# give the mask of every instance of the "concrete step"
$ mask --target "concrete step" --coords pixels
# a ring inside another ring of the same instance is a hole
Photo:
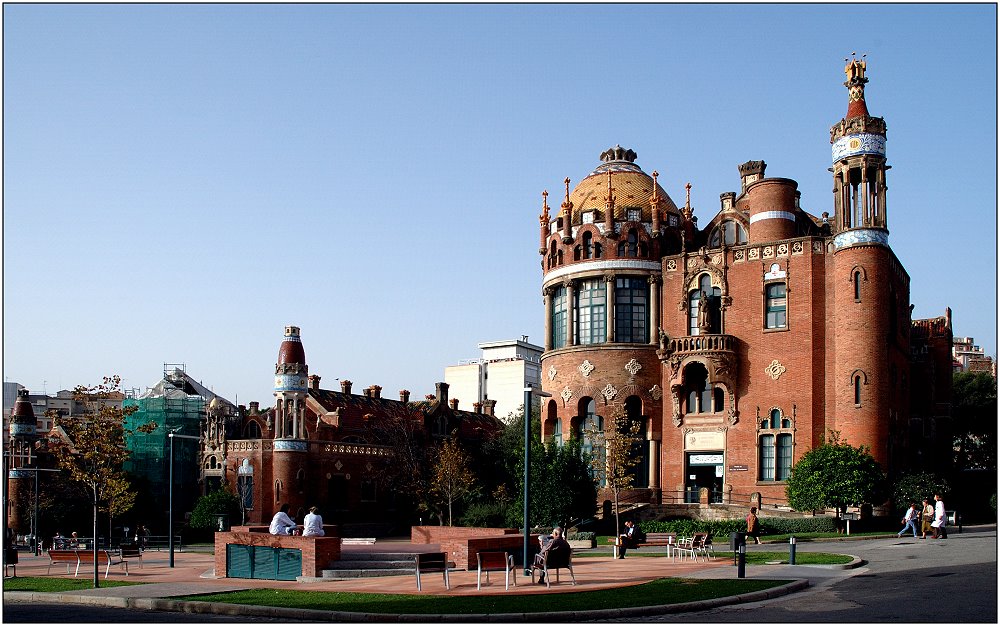
[[[410,559],[388,560],[340,560],[329,563],[329,569],[344,570],[379,569],[408,569],[413,570],[415,566],[415,560],[411,557]]]
[[[322,570],[322,577],[325,581],[329,579],[342,580],[372,577],[399,576],[400,575],[414,575],[416,570],[412,567],[408,569],[404,568],[353,569],[332,569]]]

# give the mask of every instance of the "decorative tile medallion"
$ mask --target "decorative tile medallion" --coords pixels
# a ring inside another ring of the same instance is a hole
[[[833,242],[836,249],[840,249],[849,246],[859,244],[875,244],[884,246],[888,246],[888,233],[882,230],[870,229],[853,229],[836,235]]]
[[[758,248],[751,248],[749,251],[748,255],[748,259],[751,260],[755,260],[759,258],[759,254],[760,252]]]
[[[649,391],[650,396],[657,401],[662,397],[662,391],[658,384],[655,384]]]
[[[334,465],[335,469],[339,471],[343,468],[343,464],[339,459]]]
[[[796,254],[803,254],[803,244],[801,241],[797,241],[793,243],[791,249],[793,255]]]
[[[745,250],[738,250],[734,252],[734,261],[737,262],[741,262],[745,260],[745,256],[746,254]]]
[[[584,377],[589,377],[590,373],[595,369],[595,366],[588,361],[590,360],[586,360],[579,366],[579,370]]]
[[[642,369],[641,365],[634,357],[626,364],[624,368],[631,376],[635,376],[638,371]]]
[[[772,258],[774,255],[774,246],[767,246],[763,248],[762,254],[762,258]]]
[[[549,369],[547,373],[550,381],[553,381],[557,374],[557,370],[555,366],[553,364]]]
[[[666,269],[669,271],[674,271],[677,269],[677,265],[675,260],[668,260],[666,264]]]
[[[771,364],[765,368],[764,372],[774,380],[778,380],[781,374],[783,374],[787,369],[776,359],[771,362]]]
[[[721,254],[716,254],[711,257],[711,263],[715,265],[721,265],[723,261],[723,255]]]
[[[835,162],[850,156],[862,154],[886,155],[886,137],[881,135],[870,133],[860,133],[843,137],[836,141],[832,147],[832,160]]]
[[[603,394],[607,401],[610,401],[617,395],[618,391],[611,383],[607,383],[609,384],[602,390],[602,394]]]
[[[820,254],[823,252],[823,243],[820,241],[812,241],[812,249],[813,253]]]
[[[560,394],[560,396],[564,401],[564,403],[568,403],[573,394],[572,390],[566,385]]]
[[[787,256],[789,251],[788,243],[783,243],[778,245],[777,250],[777,254],[780,256]]]

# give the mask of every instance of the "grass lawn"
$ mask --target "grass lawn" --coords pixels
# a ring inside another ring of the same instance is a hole
[[[19,577],[15,578],[5,578],[3,582],[3,591],[52,592],[65,592],[89,589],[93,588],[93,578],[28,577]],[[113,587],[139,585],[144,583],[109,580],[102,579],[99,587]]]
[[[848,555],[828,553],[806,552],[796,552],[796,565],[825,565],[846,564],[851,562],[854,558]],[[772,552],[751,551],[746,553],[745,563],[749,565],[762,565],[772,561],[788,562],[788,551]],[[718,552],[717,556],[721,559],[731,560],[735,557],[733,552]]]
[[[320,610],[388,614],[468,614],[537,613],[618,608],[673,604],[735,595],[777,587],[790,581],[743,579],[712,580],[665,578],[640,585],[603,590],[545,595],[542,601],[532,602],[523,595],[449,596],[326,592],[259,589],[213,594],[187,596],[176,599],[196,601],[299,608]]]

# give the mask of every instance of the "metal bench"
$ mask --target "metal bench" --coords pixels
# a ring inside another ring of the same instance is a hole
[[[489,572],[494,571],[503,571],[505,574],[505,590],[509,590],[511,579],[516,587],[516,572],[513,555],[506,552],[496,552],[486,551],[477,553],[477,590],[481,590],[481,574],[486,571],[486,579],[489,584]]]
[[[124,561],[128,559],[137,559],[139,564],[140,569],[142,569],[142,550],[137,544],[121,544],[119,550],[119,556]]]
[[[433,553],[419,553],[415,555],[415,570],[417,590],[421,592],[421,574],[431,572],[443,572],[446,589],[450,590],[449,571],[449,564],[447,558],[447,554],[443,552],[437,552]]]

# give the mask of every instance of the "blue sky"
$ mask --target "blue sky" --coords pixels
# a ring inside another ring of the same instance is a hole
[[[769,175],[796,179],[806,211],[832,211],[829,130],[847,111],[842,60],[854,51],[868,54],[868,109],[887,121],[889,242],[910,275],[914,317],[935,317],[952,307],[955,335],[972,337],[996,356],[997,144],[996,5],[3,5],[4,204],[3,213],[4,378],[51,392],[119,373],[127,386],[142,389],[160,380],[163,363],[185,363],[190,374],[231,400],[271,406],[273,368],[285,324],[300,325],[309,366],[329,389],[349,377],[357,389],[378,383],[389,398],[405,387],[418,397],[431,392],[447,366],[478,355],[476,343],[521,336],[542,343],[543,316],[537,236],[542,189],[558,207],[565,177],[578,182],[598,164],[600,152],[618,143],[631,149],[679,205],[690,181],[695,214],[704,223],[718,211],[720,193],[739,189],[738,163],[763,158]]]

